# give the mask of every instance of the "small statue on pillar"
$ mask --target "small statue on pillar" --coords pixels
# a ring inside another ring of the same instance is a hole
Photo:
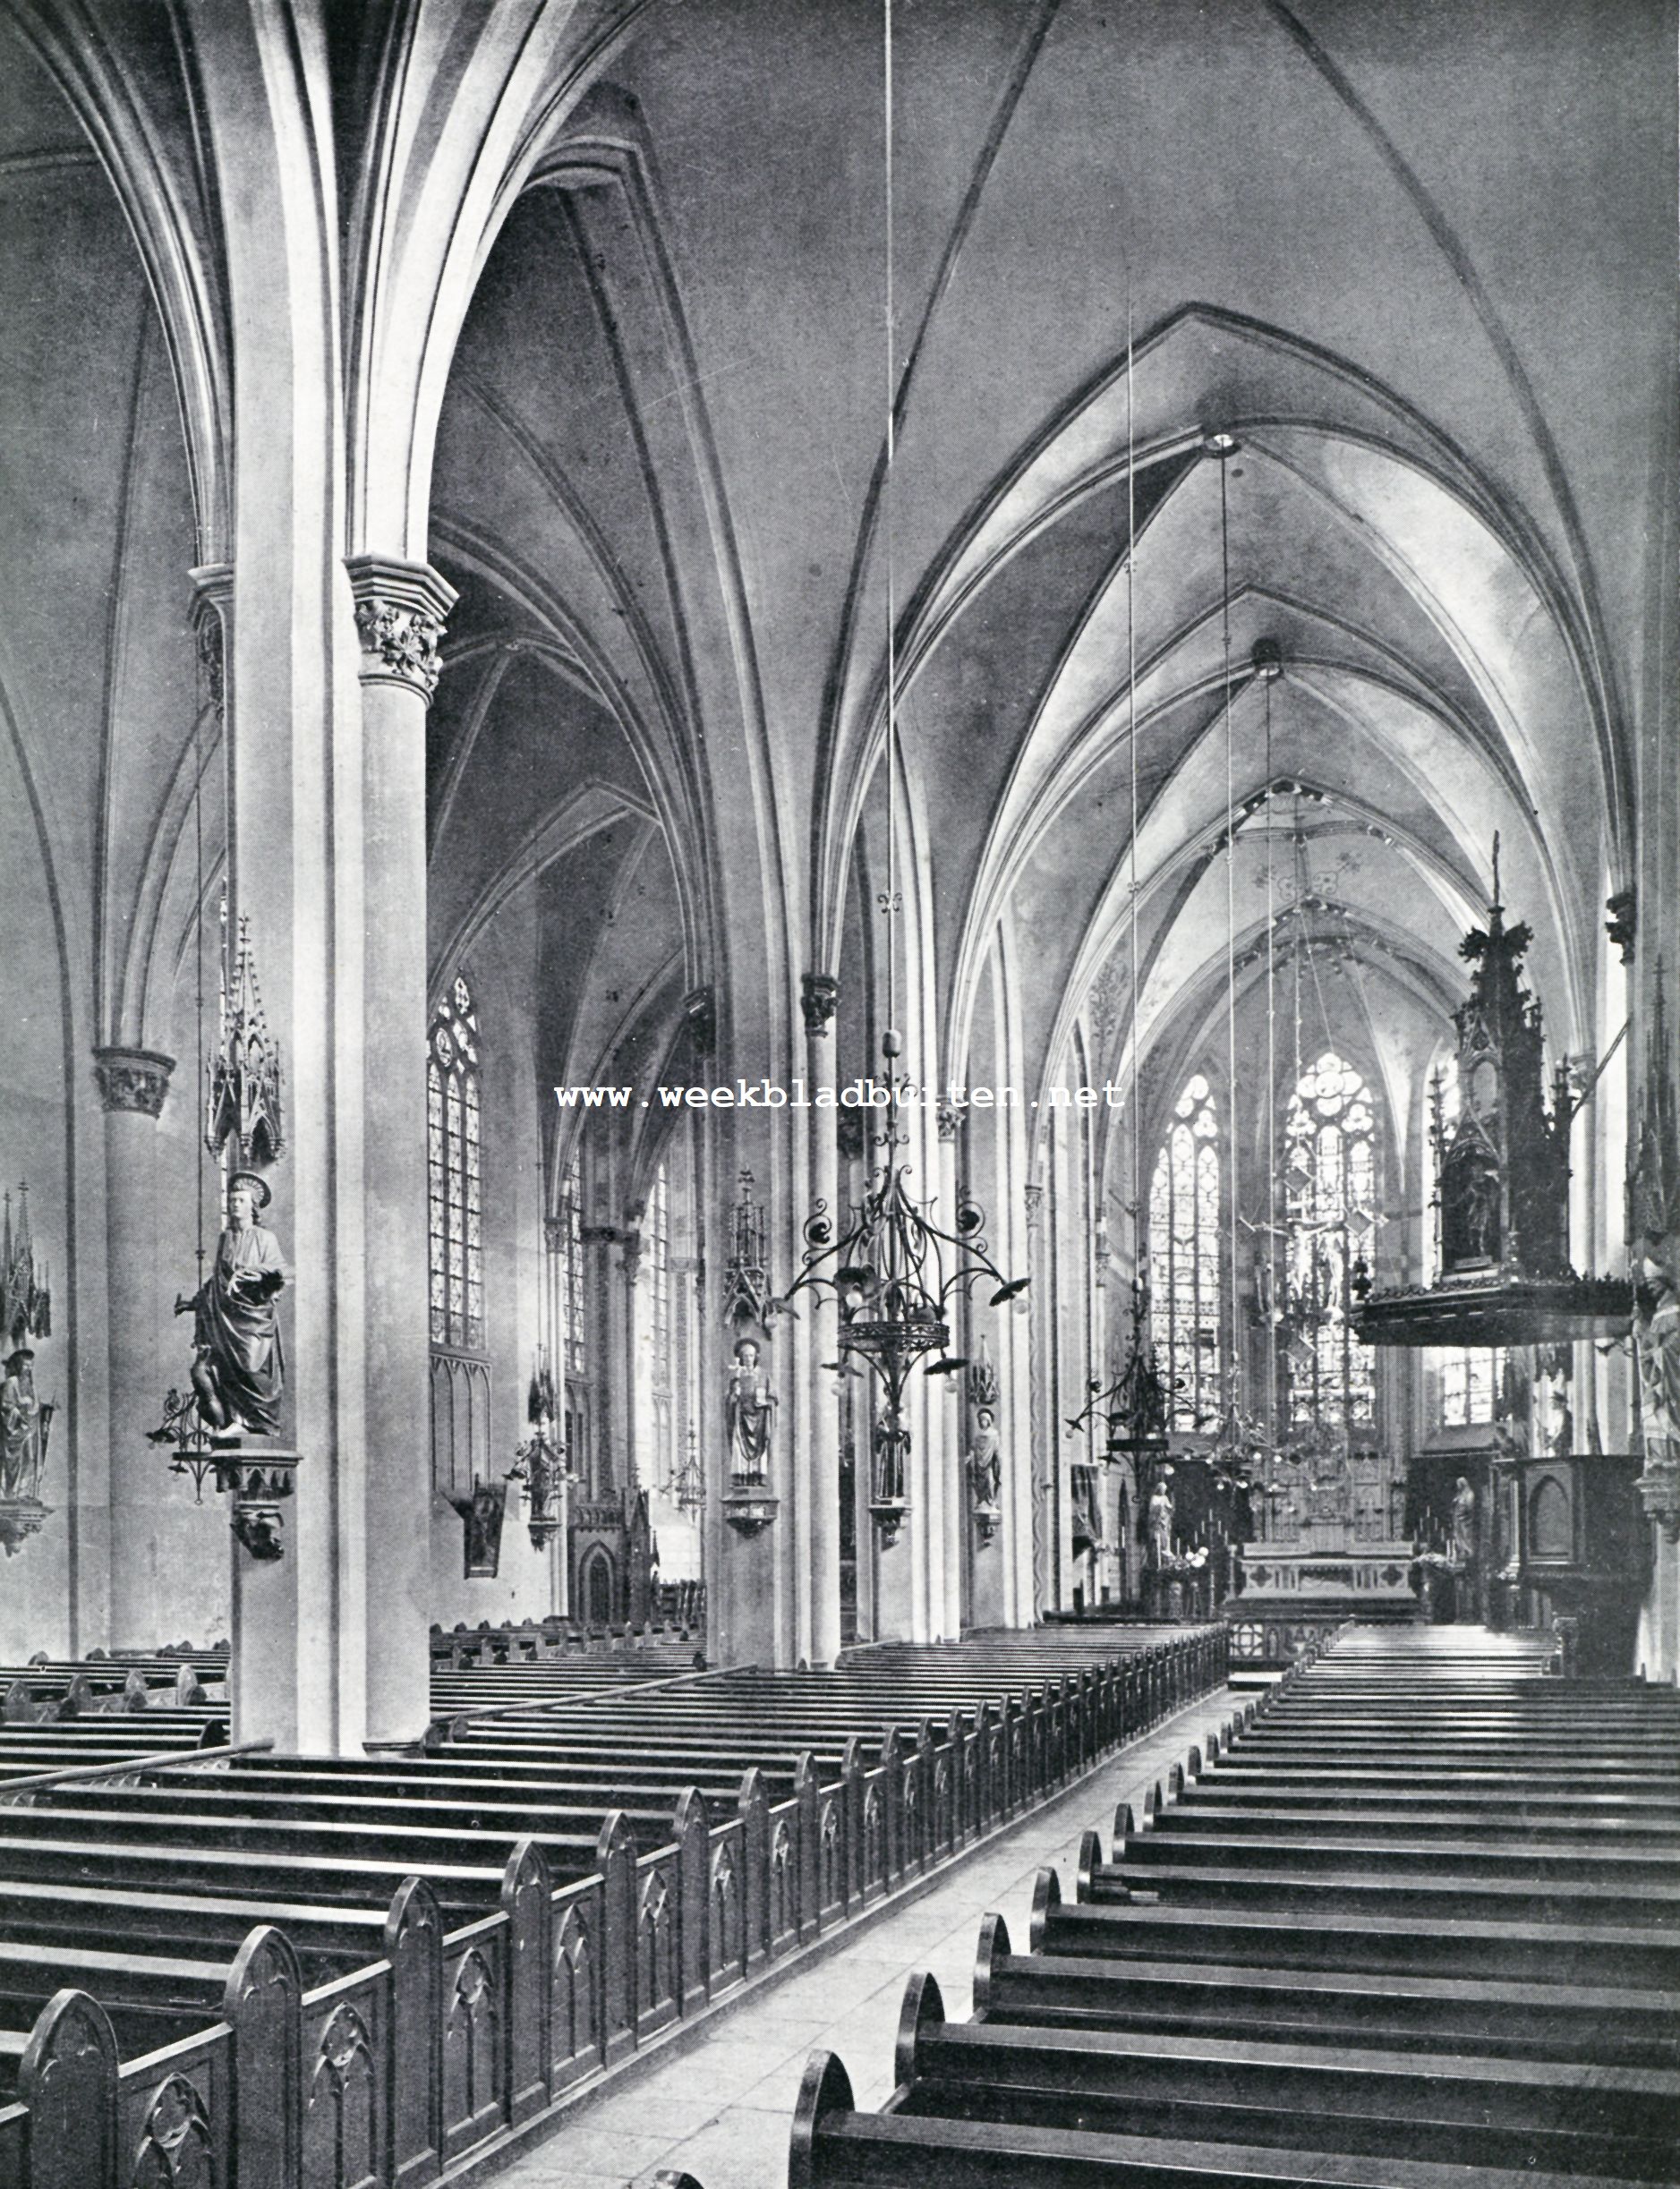
[[[754,1338],[744,1336],[734,1346],[734,1364],[729,1372],[726,1409],[732,1483],[746,1486],[763,1485],[769,1478],[768,1454],[774,1410],[778,1402],[768,1372],[760,1365],[760,1346]]]
[[[993,1541],[1001,1520],[1001,1467],[1000,1437],[995,1425],[1000,1396],[999,1380],[982,1338],[978,1356],[968,1370],[968,1396],[975,1410],[968,1461],[974,1512],[982,1544]]]
[[[38,1531],[49,1512],[38,1496],[55,1406],[37,1399],[32,1375],[33,1350],[25,1345],[17,1347],[6,1359],[4,1382],[0,1384],[0,1540],[8,1556],[14,1555],[25,1538]]]
[[[992,1541],[1001,1520],[1001,1469],[1000,1440],[990,1408],[976,1408],[969,1452],[968,1456],[976,1518],[983,1544]]]
[[[194,1316],[194,1359],[191,1374],[200,1418],[217,1442],[252,1435],[270,1440],[278,1435],[286,1367],[276,1303],[286,1279],[277,1235],[256,1220],[272,1198],[267,1182],[254,1171],[239,1171],[230,1178],[227,1189],[227,1224],[220,1235],[210,1273],[193,1296],[177,1296],[175,1312]]]

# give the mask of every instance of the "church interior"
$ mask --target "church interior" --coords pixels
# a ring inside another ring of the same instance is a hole
[[[1680,2113],[1680,967],[1676,18],[1650,0],[0,0],[0,2189],[391,2189],[460,2177],[542,2185],[1469,2184],[1671,2180]]]

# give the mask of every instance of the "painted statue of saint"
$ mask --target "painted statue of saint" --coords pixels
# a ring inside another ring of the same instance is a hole
[[[277,1239],[256,1219],[272,1197],[266,1181],[253,1171],[238,1171],[230,1178],[227,1191],[227,1225],[220,1236],[210,1273],[195,1295],[177,1299],[175,1312],[193,1314],[195,1356],[192,1375],[200,1416],[217,1435],[272,1438],[278,1434],[286,1371],[276,1301],[286,1277]]]
[[[743,1337],[734,1347],[734,1365],[729,1371],[726,1403],[731,1478],[737,1482],[762,1483],[767,1479],[769,1446],[776,1398],[769,1375],[761,1366],[757,1342]]]

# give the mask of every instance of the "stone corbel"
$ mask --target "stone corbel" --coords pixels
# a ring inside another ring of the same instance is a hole
[[[826,1037],[828,1026],[838,1008],[840,986],[836,975],[808,971],[802,976],[801,1002],[806,1028],[808,1035],[820,1038]]]
[[[362,555],[345,561],[355,600],[355,622],[361,647],[360,676],[363,684],[393,683],[414,691],[429,705],[443,669],[439,651],[446,618],[457,597],[453,588],[431,567],[373,555]]]

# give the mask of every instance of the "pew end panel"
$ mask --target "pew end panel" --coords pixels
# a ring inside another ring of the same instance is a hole
[[[903,2097],[920,2076],[919,2048],[925,2037],[943,2028],[946,2019],[942,1993],[934,1975],[928,1972],[916,1972],[908,1980],[895,2040],[894,2075],[898,2096]]]
[[[806,2065],[795,2108],[790,2138],[787,2189],[821,2189],[822,2176],[816,2148],[816,2139],[825,2119],[836,2114],[849,2114],[855,2110],[853,2092],[847,2071],[837,2055],[822,2049],[814,2053]]]
[[[382,1943],[391,1971],[391,2005],[387,2065],[387,2135],[395,2189],[431,2179],[442,2166],[443,1920],[435,1894],[423,1879],[411,1877],[397,1888],[386,1921]]]
[[[993,2008],[994,1964],[1011,1956],[1011,1940],[1005,1920],[1000,1912],[991,1912],[983,1916],[978,1937],[972,1991],[974,2021],[988,2019]]]
[[[1028,1952],[1036,1955],[1045,1950],[1044,1937],[1051,1917],[1062,1904],[1059,1875],[1054,1867],[1045,1866],[1039,1869],[1035,1881],[1028,1938]]]
[[[115,2179],[118,2162],[117,2054],[115,2034],[105,2011],[85,1992],[67,1988],[51,1997],[36,2023],[18,2068],[18,2099],[29,2110],[25,2144],[28,2189],[89,2189]]]
[[[227,1979],[222,2016],[232,2031],[235,2126],[240,2189],[292,2189],[302,2166],[303,2113],[302,1985],[297,1955],[283,1933],[271,1924],[256,1926],[240,1949]]]
[[[637,1967],[638,1917],[635,1845],[623,1811],[613,1810],[603,1821],[597,1844],[597,1864],[602,1892],[601,1956],[605,1975],[602,2022],[602,2059],[608,2065],[635,2048],[637,2023]]]
[[[505,1867],[499,1898],[509,1930],[504,1961],[509,2121],[514,2126],[542,2108],[549,2100],[551,2056],[550,1999],[552,1883],[542,1849],[526,1837],[515,1844]]]
[[[1095,1873],[1103,1868],[1104,1860],[1099,1834],[1094,1828],[1086,1830],[1081,1836],[1079,1852],[1076,1889],[1077,1898],[1082,1902],[1090,1899],[1092,1879]]]
[[[704,1797],[697,1788],[688,1788],[679,1793],[673,1808],[672,1833],[677,1851],[677,1894],[678,2013],[689,2015],[704,2006],[710,1993],[711,1952],[709,1937],[711,1825]]]

